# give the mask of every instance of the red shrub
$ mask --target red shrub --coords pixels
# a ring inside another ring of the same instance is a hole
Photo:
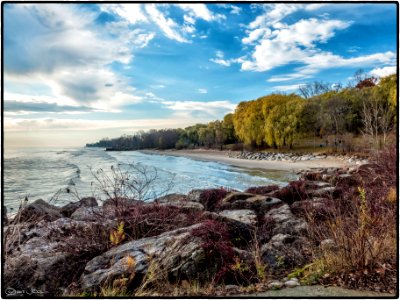
[[[273,196],[276,197],[289,204],[289,205],[296,201],[299,201],[307,198],[306,187],[305,189],[306,183],[303,181],[290,181],[288,185],[273,193]]]
[[[138,239],[158,235],[164,232],[173,230],[178,228],[190,226],[202,220],[202,212],[198,211],[189,210],[182,208],[171,206],[164,206],[156,203],[150,204],[139,204],[131,205],[124,215],[119,218],[125,225],[125,231],[130,239]]]
[[[234,255],[233,246],[231,242],[227,225],[223,223],[213,220],[206,220],[201,226],[192,230],[191,234],[196,237],[200,237],[202,240],[202,247],[206,254],[207,259],[209,259],[207,266],[215,269],[209,270],[216,275],[215,280],[216,282],[220,281],[229,270],[229,265],[234,262]]]
[[[203,190],[200,195],[200,203],[204,205],[205,209],[211,211],[215,210],[218,206],[220,201],[224,198],[225,198],[228,193],[228,191],[222,188],[217,188],[219,189],[211,189]]]

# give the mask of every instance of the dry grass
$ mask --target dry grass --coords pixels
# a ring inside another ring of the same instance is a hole
[[[364,168],[358,173],[357,186],[339,186],[344,191],[341,199],[335,201],[329,212],[330,216],[327,220],[320,220],[309,213],[310,234],[317,244],[325,239],[331,239],[333,243],[329,245],[320,245],[314,249],[315,261],[319,261],[319,276],[331,277],[335,276],[343,278],[343,284],[353,287],[361,287],[375,289],[380,285],[383,290],[391,287],[385,286],[393,282],[393,275],[396,271],[397,235],[396,217],[397,213],[396,170],[395,164],[397,149],[393,148],[382,152],[373,159],[373,165]]]

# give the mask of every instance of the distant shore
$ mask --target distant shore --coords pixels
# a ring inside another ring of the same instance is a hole
[[[286,161],[276,161],[256,160],[242,159],[231,157],[229,155],[229,151],[233,157],[235,154],[240,153],[240,151],[236,151],[200,149],[194,149],[192,150],[140,150],[142,153],[151,154],[177,156],[206,161],[211,161],[235,166],[239,167],[252,168],[271,170],[291,171],[293,172],[306,169],[319,168],[343,168],[351,166],[352,164],[338,158],[329,155],[327,158],[305,161],[298,161],[294,162]]]

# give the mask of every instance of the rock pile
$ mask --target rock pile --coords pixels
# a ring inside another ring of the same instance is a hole
[[[111,204],[100,206],[94,198],[87,198],[60,208],[38,200],[23,208],[4,229],[4,251],[5,255],[4,274],[5,286],[16,290],[30,288],[43,291],[46,296],[69,295],[73,286],[79,291],[97,291],[103,287],[122,284],[132,290],[141,285],[148,274],[156,269],[164,274],[163,280],[177,281],[187,279],[206,280],[204,270],[214,270],[226,285],[248,283],[255,278],[254,273],[248,276],[254,269],[255,254],[259,256],[272,276],[305,264],[309,262],[311,242],[307,236],[308,225],[301,213],[307,208],[323,215],[328,203],[341,195],[337,182],[354,180],[352,174],[357,173],[357,169],[340,170],[339,169],[306,171],[302,173],[299,181],[291,182],[287,187],[279,188],[275,186],[247,189],[254,192],[225,191],[221,189],[207,190],[194,190],[187,195],[175,194],[162,197],[150,203],[135,201],[125,201],[124,210]],[[213,257],[219,251],[210,251],[210,247],[218,247],[241,264],[243,271],[239,276],[220,271],[225,258],[230,264],[229,257]],[[299,285],[294,279],[271,283],[271,288]],[[227,235],[212,228],[206,231],[205,224],[227,229]],[[129,238],[136,234],[133,230],[143,230],[143,234],[137,238]],[[254,240],[254,231],[263,233],[259,240]],[[255,253],[252,244],[258,242],[259,253]],[[118,242],[110,239],[110,235],[119,236]],[[138,227],[127,227],[130,221]],[[147,224],[151,218],[156,221],[151,225]],[[117,230],[124,223],[122,232]],[[173,223],[165,223],[172,217]],[[210,235],[204,237],[201,232]],[[334,247],[330,241],[329,247]]]
[[[264,152],[253,152],[243,151],[237,154],[229,153],[229,157],[240,159],[258,160],[277,161],[286,161],[288,162],[305,161],[332,158],[334,157],[348,162],[349,163],[356,164],[358,165],[368,163],[368,160],[365,159],[356,155],[349,156],[345,155],[335,155],[335,156],[323,154],[316,155],[311,153],[305,154],[300,155],[292,153],[286,153]]]

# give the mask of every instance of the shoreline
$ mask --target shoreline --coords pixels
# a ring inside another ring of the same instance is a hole
[[[229,153],[233,154],[241,152],[239,151],[235,151],[204,149],[194,149],[192,150],[138,150],[141,152],[147,154],[151,154],[172,156],[183,157],[203,161],[215,162],[229,165],[239,167],[257,169],[296,172],[307,169],[324,168],[344,168],[355,165],[334,157],[329,157],[320,159],[304,161],[297,161],[293,162],[289,161],[279,161],[257,160],[244,159],[231,157],[228,156]]]

